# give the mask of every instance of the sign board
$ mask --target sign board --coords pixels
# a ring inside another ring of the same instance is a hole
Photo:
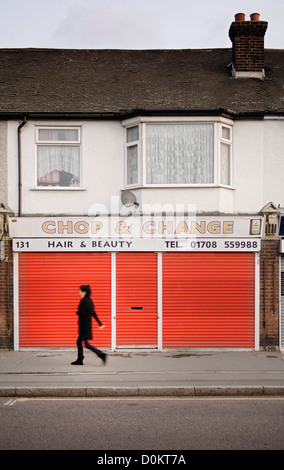
[[[260,227],[258,236],[255,234],[256,220],[261,227],[261,218],[252,220],[248,217],[187,217],[177,216],[157,217],[96,217],[68,218],[52,217],[48,218],[32,217],[10,218],[9,223],[10,234],[13,239],[13,251],[167,251],[260,251]]]

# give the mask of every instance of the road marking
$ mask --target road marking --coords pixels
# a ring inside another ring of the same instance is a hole
[[[236,401],[257,400],[272,401],[277,401],[275,400],[283,401],[284,397],[270,396],[262,396],[224,397],[220,396],[208,397],[165,397],[161,396],[151,397],[134,397],[128,396],[130,397],[31,397],[19,398],[15,401],[23,402],[28,401],[95,401],[156,401],[160,400],[164,401],[168,401],[172,400],[177,401],[227,401],[231,400]]]
[[[4,406],[12,406],[19,400],[17,399],[12,399],[8,400],[8,402],[4,403]]]

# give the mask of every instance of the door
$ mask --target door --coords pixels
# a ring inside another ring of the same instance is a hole
[[[117,253],[116,262],[116,334],[116,343],[117,347],[147,347],[156,348],[158,341],[157,336],[158,332],[157,295],[157,253]]]

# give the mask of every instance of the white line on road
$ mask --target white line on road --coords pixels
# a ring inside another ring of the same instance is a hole
[[[243,396],[234,397],[216,396],[212,397],[208,396],[200,397],[170,397],[162,396],[150,397],[152,396],[144,397],[135,397],[124,397],[32,397],[18,398],[18,402],[35,401],[101,401],[160,401],[211,401],[244,401],[248,400],[251,401],[255,400],[260,401],[283,401],[284,397],[278,396]]]
[[[4,406],[12,406],[19,400],[17,399],[12,399],[8,400],[8,402],[4,403]]]

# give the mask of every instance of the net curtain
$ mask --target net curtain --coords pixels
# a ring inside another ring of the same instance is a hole
[[[74,129],[62,130],[40,129],[38,138],[39,142],[46,142],[43,144],[38,144],[37,149],[37,171],[38,185],[44,185],[75,186],[79,185],[80,181],[80,153],[79,144],[71,144],[71,142],[78,142],[78,130]]]
[[[147,125],[147,184],[209,184],[214,182],[214,124],[172,124],[164,125]]]

